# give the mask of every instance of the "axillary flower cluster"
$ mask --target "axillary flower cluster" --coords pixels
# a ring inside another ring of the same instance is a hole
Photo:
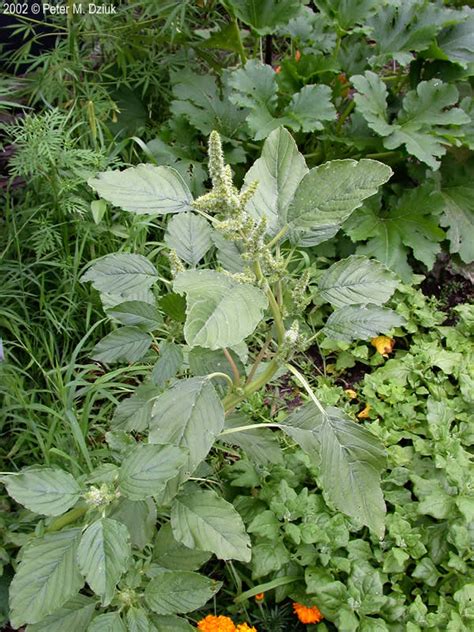
[[[207,615],[206,617],[198,622],[197,628],[203,632],[257,632],[257,629],[248,625],[247,623],[243,623],[236,625],[234,623],[229,617],[221,615],[217,616],[211,615]]]

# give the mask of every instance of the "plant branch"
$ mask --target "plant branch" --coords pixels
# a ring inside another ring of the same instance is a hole
[[[241,377],[237,366],[231,354],[228,349],[224,347],[223,350],[225,356],[231,368],[233,376],[233,383],[235,387],[239,387],[241,383]]]
[[[326,413],[325,409],[319,401],[311,387],[304,376],[299,372],[296,368],[289,364],[286,365],[286,366],[290,372],[294,375],[304,388],[313,402],[322,414],[325,415]]]

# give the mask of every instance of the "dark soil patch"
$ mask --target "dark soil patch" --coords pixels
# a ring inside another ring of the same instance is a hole
[[[439,309],[445,312],[447,316],[443,324],[447,326],[455,324],[458,319],[456,314],[453,310],[457,305],[474,302],[474,284],[467,278],[455,271],[450,262],[443,259],[438,261],[433,269],[421,284],[420,288],[425,295],[431,297],[436,297],[439,301]]]
[[[358,385],[359,382],[363,381],[366,374],[372,370],[372,366],[357,362],[354,366],[345,370],[342,375],[335,379],[335,384],[344,388],[344,389],[353,388]]]

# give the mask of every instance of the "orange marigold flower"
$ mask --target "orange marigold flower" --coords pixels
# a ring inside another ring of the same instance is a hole
[[[371,407],[368,403],[365,407],[357,416],[360,419],[366,419],[368,418],[370,413]]]
[[[281,67],[280,65],[275,68],[275,73],[279,74],[281,71]]]
[[[378,336],[370,340],[373,347],[375,347],[378,353],[385,357],[387,357],[392,351],[395,344],[395,340],[390,338],[386,336]]]
[[[263,592],[255,595],[255,600],[258,602],[263,601],[264,597],[264,593]]]
[[[301,52],[298,50],[296,50],[295,55],[295,61],[298,62],[301,58]]]
[[[242,623],[244,624],[239,624],[236,629],[236,632],[257,632],[257,630],[255,627],[251,627],[246,623]]]
[[[345,392],[349,398],[350,399],[355,399],[357,396],[357,394],[355,390],[348,388],[349,389],[345,389]]]
[[[300,622],[304,624],[318,623],[324,618],[322,614],[316,606],[308,607],[298,603],[293,603],[293,607],[294,611],[297,615]]]
[[[236,628],[232,620],[228,617],[222,615],[218,616],[211,615],[207,615],[206,617],[198,622],[198,629],[202,632],[236,632]]]

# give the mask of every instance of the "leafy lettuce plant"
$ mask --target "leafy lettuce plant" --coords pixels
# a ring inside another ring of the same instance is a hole
[[[184,630],[190,627],[180,615],[199,609],[220,589],[220,583],[196,571],[212,555],[222,560],[251,561],[250,540],[238,511],[220,495],[205,460],[217,441],[247,442],[255,452],[255,432],[261,433],[265,444],[273,446],[275,427],[303,449],[319,468],[321,484],[329,501],[357,525],[366,525],[379,538],[384,532],[385,506],[380,484],[385,452],[378,438],[338,408],[322,406],[305,377],[290,363],[293,355],[311,343],[304,317],[311,271],[294,268],[302,248],[323,242],[336,234],[345,219],[391,177],[390,167],[373,160],[337,160],[309,170],[290,133],[279,127],[267,138],[261,156],[249,170],[240,191],[233,183],[231,168],[225,164],[219,134],[212,132],[209,143],[210,191],[194,200],[182,177],[172,168],[143,164],[120,171],[107,171],[90,180],[90,185],[107,201],[156,225],[169,217],[163,239],[149,257],[121,251],[93,261],[81,279],[96,288],[114,328],[93,349],[92,357],[104,366],[117,362],[143,362],[150,377],[118,404],[101,458],[79,479],[56,467],[37,467],[1,477],[10,495],[41,518],[29,543],[22,550],[10,591],[11,619],[14,628],[28,623],[30,632],[74,628],[75,632],[111,629]],[[358,255],[336,262],[319,277],[318,294],[333,310],[317,334],[339,340],[367,339],[402,325],[405,320],[383,305],[396,289],[397,279],[382,264]],[[304,406],[280,423],[238,424],[232,413],[284,371],[290,373],[309,394]],[[165,265],[161,252],[168,252],[170,266]]]

